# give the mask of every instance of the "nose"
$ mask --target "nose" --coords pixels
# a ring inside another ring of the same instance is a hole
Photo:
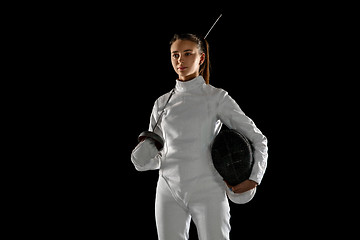
[[[178,59],[178,62],[179,64],[184,62],[183,57],[182,59],[182,55],[180,55]]]

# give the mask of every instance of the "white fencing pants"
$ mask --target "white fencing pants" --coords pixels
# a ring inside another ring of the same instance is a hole
[[[226,195],[222,193],[223,197],[214,195],[214,193],[204,194],[200,193],[201,196],[192,197],[190,201],[186,203],[177,197],[180,196],[174,193],[174,189],[170,189],[169,185],[164,178],[160,176],[159,179],[156,194],[155,211],[158,236],[158,240],[187,240],[189,235],[190,222],[192,218],[197,228],[198,235],[200,240],[229,240],[230,224],[230,207]]]

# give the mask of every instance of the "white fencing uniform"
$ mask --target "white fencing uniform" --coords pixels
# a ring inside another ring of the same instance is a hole
[[[189,81],[185,82],[177,80],[174,94],[165,108],[164,107],[170,95],[170,92],[158,98],[154,105],[151,117],[149,130],[152,130],[163,109],[164,112],[154,132],[162,136],[165,142],[163,150],[158,152],[150,140],[143,141],[135,148],[132,154],[132,160],[137,170],[141,171],[159,169],[159,177],[156,194],[155,212],[159,240],[187,239],[191,218],[197,227],[199,238],[203,240],[213,240],[229,239],[230,225],[230,211],[227,196],[236,203],[246,203],[254,196],[256,188],[241,194],[235,194],[228,189],[213,165],[211,155],[211,144],[221,128],[222,122],[230,128],[243,133],[251,142],[254,148],[254,164],[250,179],[260,184],[267,164],[267,139],[255,125],[252,120],[245,115],[234,100],[225,91],[206,84],[201,75]]]

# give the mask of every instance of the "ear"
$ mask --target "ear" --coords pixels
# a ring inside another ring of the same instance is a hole
[[[200,65],[202,65],[204,63],[205,59],[205,53],[202,53],[200,57]]]

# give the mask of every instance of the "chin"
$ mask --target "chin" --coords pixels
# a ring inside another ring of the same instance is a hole
[[[196,75],[194,73],[184,72],[180,72],[178,75],[185,78],[191,76],[192,75]]]

